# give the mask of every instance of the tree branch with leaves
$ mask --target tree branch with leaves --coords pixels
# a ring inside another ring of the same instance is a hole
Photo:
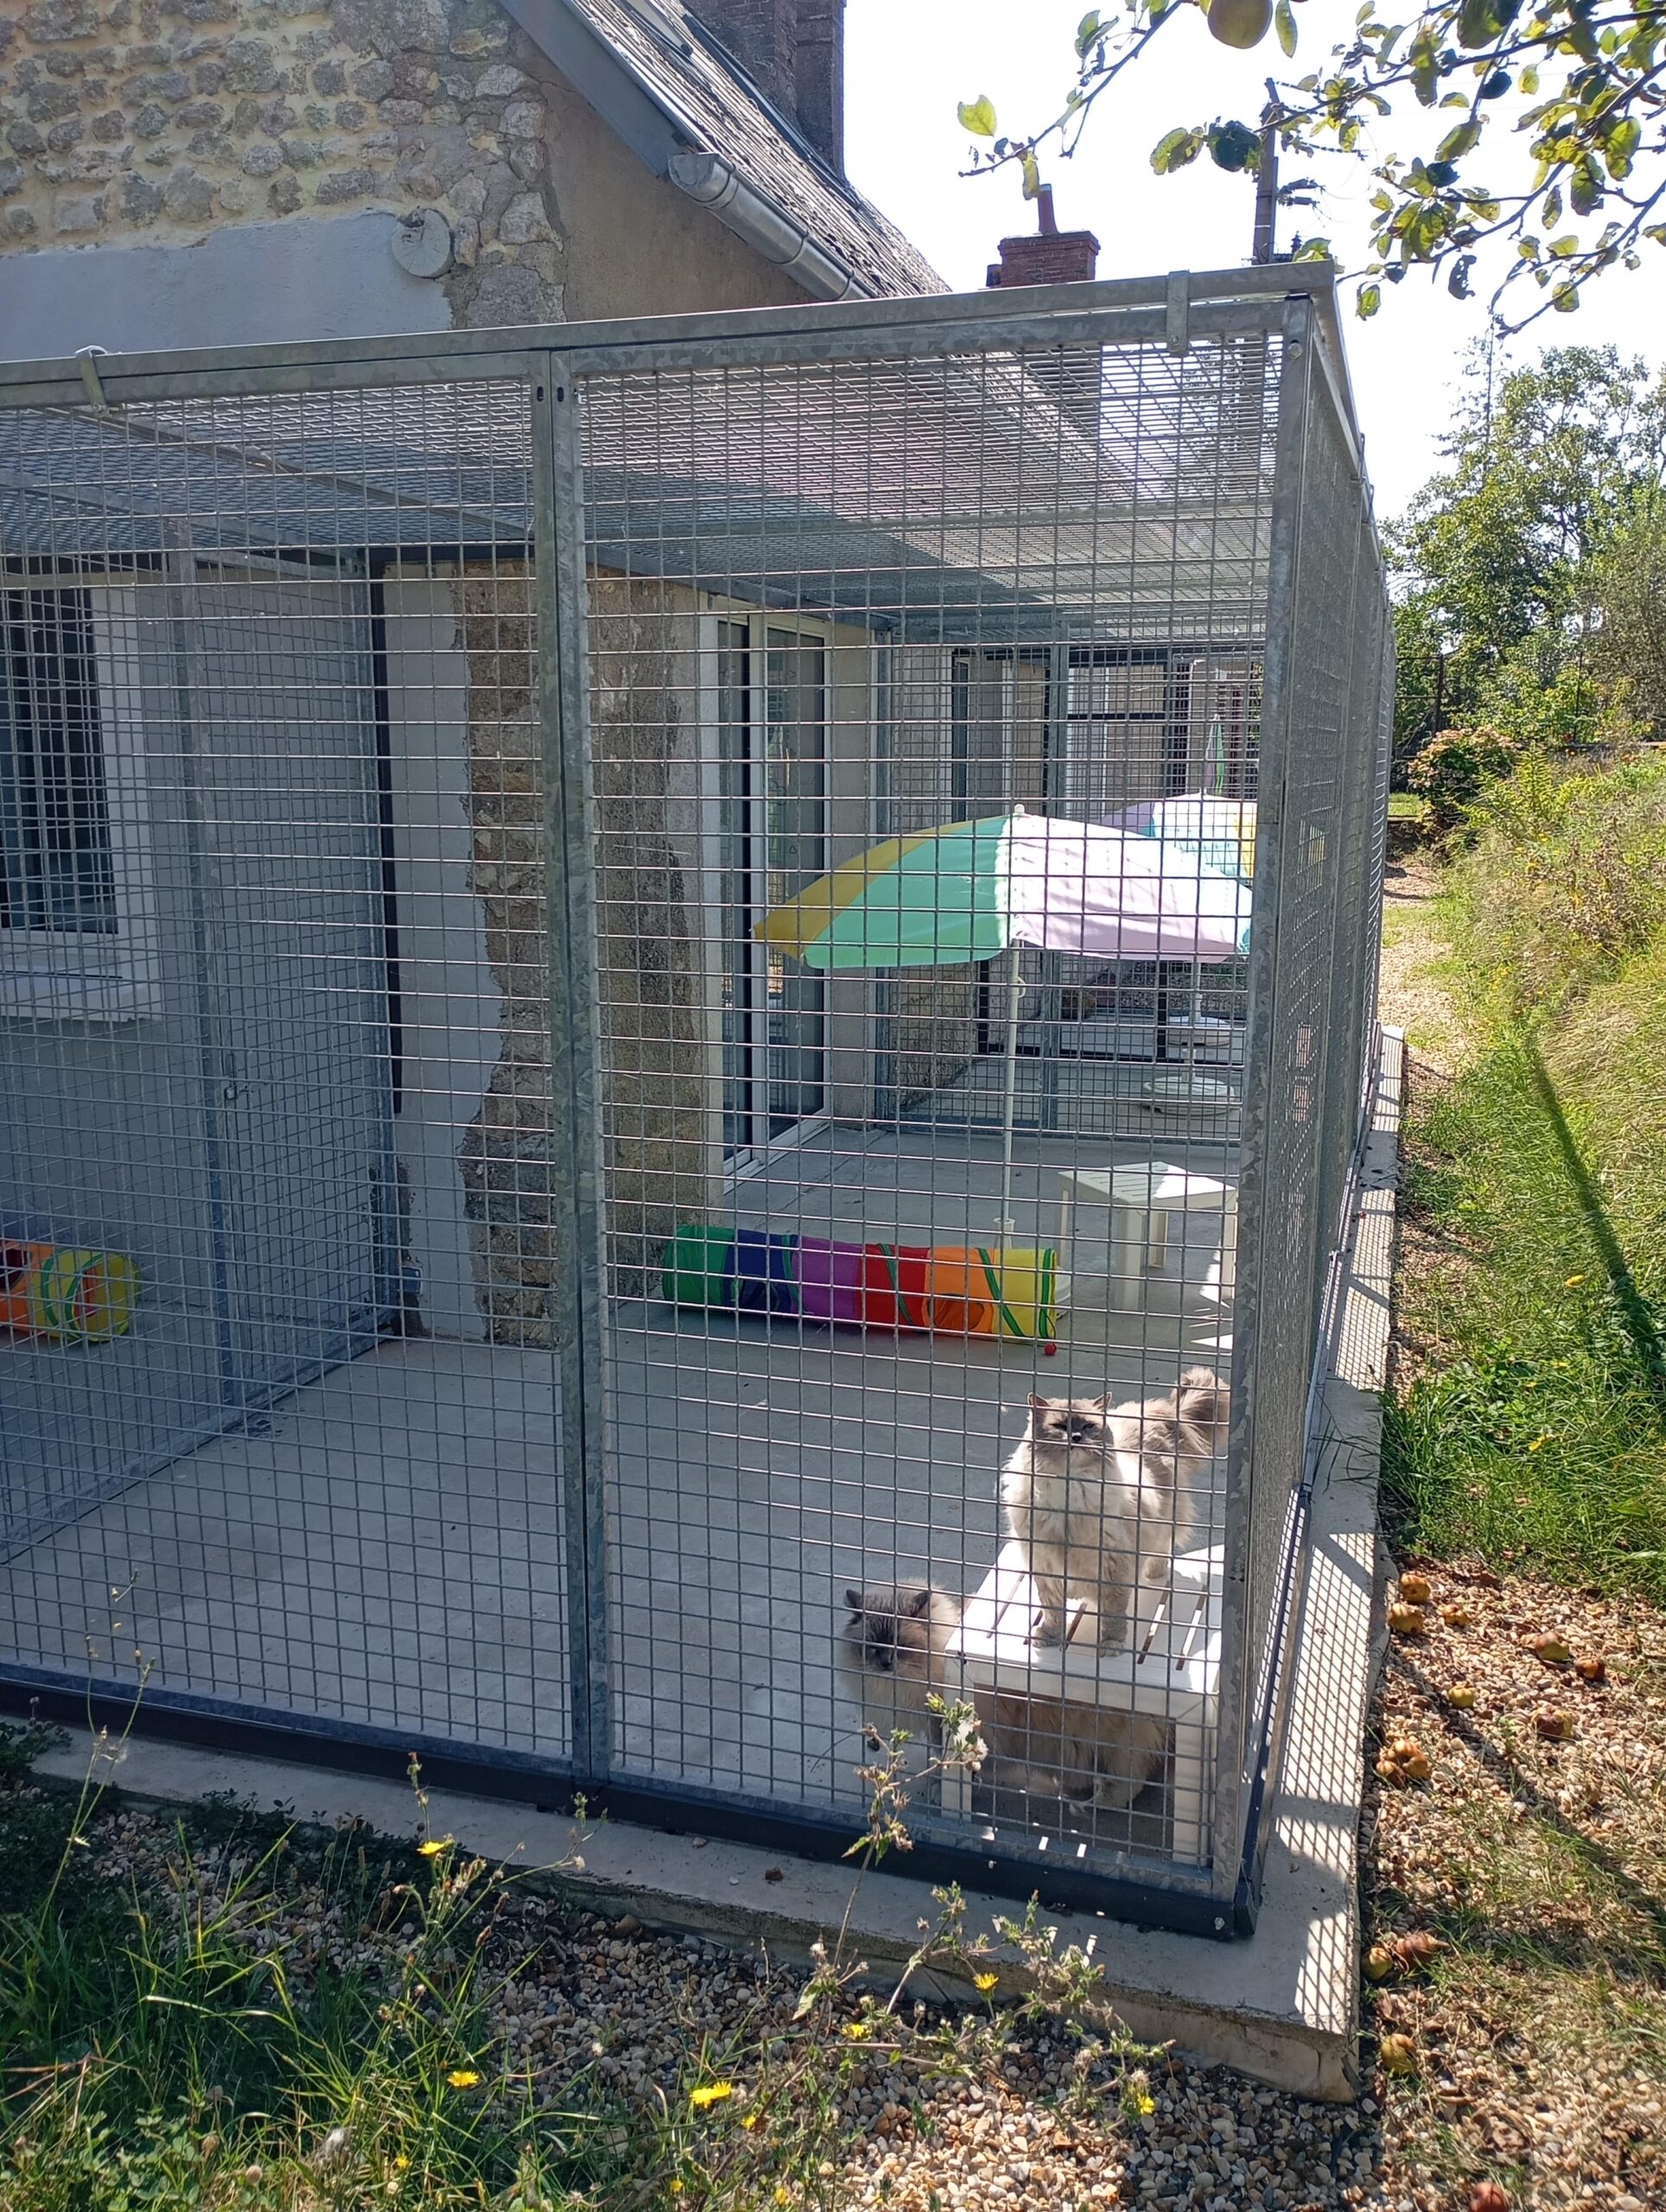
[[[1358,314],[1376,315],[1385,292],[1421,266],[1443,277],[1454,297],[1469,297],[1474,270],[1489,246],[1511,255],[1489,303],[1499,327],[1519,330],[1548,311],[1572,312],[1592,281],[1617,266],[1636,270],[1650,244],[1666,246],[1666,0],[1632,8],[1581,0],[1434,0],[1407,22],[1389,21],[1374,0],[1364,0],[1346,38],[1331,47],[1322,67],[1298,78],[1268,79],[1269,103],[1253,124],[1235,118],[1173,125],[1157,140],[1150,161],[1159,176],[1173,174],[1206,154],[1223,170],[1254,173],[1261,164],[1263,131],[1298,157],[1339,156],[1374,161],[1370,262],[1354,274]],[[1045,156],[1071,157],[1097,105],[1189,9],[1199,9],[1218,41],[1248,52],[1274,33],[1286,63],[1296,60],[1303,0],[1125,0],[1120,10],[1089,11],[1077,29],[1075,79],[1058,115],[1029,135],[1003,135],[987,97],[960,104],[959,118],[974,139],[968,175],[1017,164],[1033,198]],[[1384,123],[1421,133],[1421,148],[1377,157],[1366,143]],[[1505,190],[1485,180],[1508,148],[1524,155],[1530,174]],[[1305,257],[1329,254],[1329,240],[1313,238],[1300,250]]]

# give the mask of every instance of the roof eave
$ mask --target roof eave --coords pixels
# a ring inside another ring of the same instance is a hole
[[[659,87],[648,86],[568,0],[500,0],[506,10],[550,62],[654,175],[684,194],[773,264],[785,269],[811,298],[874,297],[875,288],[759,188],[703,145],[693,121],[678,112]]]

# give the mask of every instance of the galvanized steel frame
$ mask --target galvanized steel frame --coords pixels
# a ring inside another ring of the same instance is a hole
[[[1358,453],[1329,268],[1313,264],[995,293],[338,343],[0,365],[0,408],[120,410],[124,404],[502,379],[525,387],[530,417],[556,1148],[569,1166],[557,1262],[569,1328],[559,1348],[572,1708],[570,1762],[495,1752],[459,1759],[455,1745],[424,1747],[435,1770],[514,1795],[546,1795],[556,1775],[628,1812],[838,1855],[849,1838],[838,1821],[682,1786],[609,1789],[605,1431],[607,1339],[601,1241],[594,803],[588,742],[584,493],[578,401],[584,378],[645,371],[942,356],[1033,344],[1162,345],[1177,353],[1209,336],[1262,333],[1282,340],[1273,488],[1240,1220],[1239,1293],[1226,1498],[1227,1579],[1211,1866],[1135,1881],[1078,1874],[932,1836],[913,1856],[919,1870],[1025,1891],[1044,1880],[1052,1897],[1225,1937],[1252,1925],[1265,1825],[1254,1818],[1279,1749],[1289,1670],[1278,1666],[1272,1694],[1257,1700],[1256,1634],[1269,1624],[1277,1652],[1300,1607],[1301,1499],[1296,1496],[1274,1624],[1255,1619],[1247,1578],[1255,1495],[1261,1286],[1272,1262],[1264,1190],[1273,1027],[1279,994],[1282,851],[1292,774],[1300,774],[1301,734],[1291,725],[1296,582],[1307,518],[1306,469],[1314,415],[1323,410]],[[1364,683],[1379,669],[1373,772],[1349,810],[1370,839],[1364,861],[1368,914],[1354,918],[1350,1006],[1332,1006],[1319,1080],[1321,1134],[1346,1167],[1313,1255],[1306,1473],[1311,1475],[1317,1396],[1347,1243],[1361,1115],[1371,1090],[1341,1079],[1368,1062],[1386,801],[1391,653],[1364,473],[1358,472],[1357,562],[1370,568],[1373,636],[1353,648]],[[375,1764],[404,1752],[373,1728],[295,1719],[291,1728],[202,1697],[154,1694],[147,1708],[158,1726],[205,1739],[245,1740],[251,1722],[276,1755]],[[86,1694],[14,1667],[0,1691],[85,1713]]]

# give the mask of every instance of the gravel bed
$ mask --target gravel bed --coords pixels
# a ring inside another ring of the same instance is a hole
[[[1496,2178],[1513,2204],[1658,2212],[1666,2205],[1666,1619],[1645,1606],[1471,1569],[1428,1567],[1421,1629],[1394,1637],[1376,1723],[1377,1753],[1389,1769],[1374,1784],[1365,1856],[1369,1937],[1389,1953],[1415,1930],[1440,1945],[1423,1969],[1391,1963],[1370,2008],[1376,2038],[1404,2037],[1408,2071],[1385,2080],[1388,2203],[1419,2212],[1465,2205],[1464,2183]],[[1428,1759],[1427,1779],[1409,1779],[1394,1748],[1411,1743]]]

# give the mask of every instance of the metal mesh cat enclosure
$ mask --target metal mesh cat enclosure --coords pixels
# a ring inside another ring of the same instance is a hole
[[[0,995],[7,1129],[0,1199],[1,1674],[10,1700],[142,1698],[143,1725],[432,1770],[539,1797],[576,1788],[625,1813],[841,1851],[860,1827],[876,1739],[906,1731],[917,1866],[1223,1934],[1252,1914],[1260,1800],[1275,1754],[1323,1342],[1370,1071],[1390,673],[1383,584],[1326,272],[1307,266],[1135,284],[0,371]]]

